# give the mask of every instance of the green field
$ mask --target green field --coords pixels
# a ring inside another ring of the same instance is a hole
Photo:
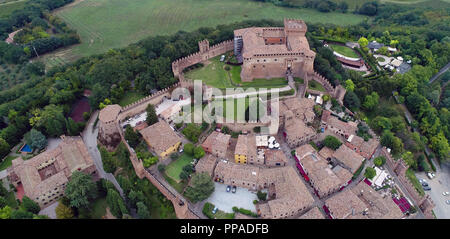
[[[105,52],[109,49],[123,47],[152,35],[170,35],[180,30],[187,31],[192,31],[202,27],[214,27],[220,24],[226,24],[244,20],[269,19],[281,20],[286,17],[293,18],[300,18],[308,22],[320,22],[344,25],[357,24],[367,17],[359,15],[337,13],[321,13],[315,10],[277,7],[270,3],[265,3],[246,0],[128,0],[85,0],[59,10],[55,13],[67,23],[78,31],[82,40],[81,44],[45,56],[48,62],[54,63],[72,61],[80,57]]]
[[[220,61],[220,55],[210,59],[203,67],[197,68],[187,72],[184,76],[188,79],[195,80],[202,80],[206,84],[214,87],[220,89],[242,87],[243,89],[252,87],[256,89],[263,88],[281,88],[287,86],[287,80],[284,78],[260,79],[255,79],[250,82],[242,82],[240,77],[241,67],[239,66],[235,66],[227,65],[231,69],[227,72],[224,68],[226,64]]]
[[[7,158],[6,156],[2,162],[0,162],[0,171],[4,170],[11,166],[12,164],[12,160],[18,157],[11,156],[7,156]]]
[[[1,3],[0,1],[0,18],[5,18],[9,16],[14,10],[22,9],[26,4],[26,0],[21,0],[17,1],[12,1],[4,3]]]
[[[336,52],[345,56],[353,58],[359,58],[359,55],[352,49],[348,47],[340,45],[331,45],[330,43],[330,47]]]
[[[309,80],[308,86],[310,89],[319,91],[326,92],[325,88],[320,84],[316,81],[315,80],[311,80],[310,82]]]
[[[175,180],[176,182],[180,182],[181,180],[179,176],[181,172],[183,167],[191,163],[193,159],[193,157],[188,155],[185,153],[183,153],[179,158],[172,162],[168,165],[167,166],[165,171],[167,175],[168,176]]]

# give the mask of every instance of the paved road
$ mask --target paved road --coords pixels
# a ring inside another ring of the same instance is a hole
[[[450,62],[442,68],[441,69],[438,73],[431,77],[429,82],[430,84],[434,82],[437,79],[443,74],[450,69]]]
[[[123,191],[112,173],[107,173],[104,171],[100,153],[97,147],[97,143],[98,127],[94,127],[94,123],[96,119],[99,112],[97,111],[92,114],[92,115],[85,129],[82,133],[83,139],[93,160],[98,172],[100,177],[111,181],[119,192],[123,198]]]
[[[57,201],[43,209],[37,214],[40,215],[46,215],[50,218],[53,219],[57,219],[55,210],[59,202]]]
[[[450,192],[450,163],[442,163],[440,167],[438,165],[436,168],[436,177],[430,180],[425,174],[424,172],[418,173],[416,174],[418,178],[425,179],[429,185],[433,189],[424,192],[429,195],[434,202],[436,206],[433,210],[435,214],[438,219],[450,219],[450,206],[445,203],[446,200],[450,200],[450,195],[446,196],[441,195],[444,192]]]

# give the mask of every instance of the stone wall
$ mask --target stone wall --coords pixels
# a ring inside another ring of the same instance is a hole
[[[337,99],[339,103],[343,104],[343,99],[345,95],[346,91],[343,87],[339,85],[335,87],[332,86],[328,79],[327,79],[315,71],[313,74],[308,74],[308,76],[306,80],[305,78],[305,83],[307,84],[309,80],[314,80],[323,86],[324,88],[327,92],[329,94],[333,97]],[[307,89],[309,90],[307,91],[315,91],[313,90]]]
[[[430,195],[421,196],[407,177],[406,172],[409,167],[404,161],[400,159],[395,161],[389,152],[388,152],[386,147],[382,147],[381,155],[385,157],[387,165],[395,172],[398,178],[405,188],[408,191],[412,198],[411,198],[424,214],[426,218],[430,219],[434,218],[432,211],[435,205],[433,201],[429,196]]]
[[[233,40],[225,41],[215,45],[209,47],[209,41],[205,40],[199,42],[199,47],[200,51],[185,57],[183,57],[172,62],[172,70],[175,77],[180,79],[180,82],[184,81],[184,77],[183,72],[184,69],[191,66],[207,60],[211,58],[225,53],[234,49],[234,44]]]

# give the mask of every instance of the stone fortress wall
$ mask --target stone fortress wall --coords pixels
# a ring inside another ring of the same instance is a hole
[[[385,157],[387,165],[391,168],[398,177],[398,178],[412,197],[412,199],[416,205],[418,205],[423,212],[426,218],[430,219],[434,218],[432,211],[435,205],[432,199],[428,195],[422,196],[418,193],[414,186],[406,176],[406,172],[409,167],[404,161],[400,159],[398,160],[394,160],[389,152],[388,152],[386,147],[382,147],[381,155]]]

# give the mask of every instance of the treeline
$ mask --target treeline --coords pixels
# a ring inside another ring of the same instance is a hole
[[[23,9],[15,10],[7,19],[0,19],[0,47],[3,51],[0,51],[0,60],[9,63],[15,64],[25,62],[28,58],[36,56],[36,54],[42,54],[53,51],[58,48],[81,42],[75,30],[68,30],[68,26],[55,16],[50,17],[49,13],[50,11],[70,3],[74,0],[29,0]],[[8,45],[4,41],[8,36],[8,34],[18,29],[31,25],[32,27],[38,25],[42,27],[46,25],[45,20],[46,18],[57,30],[58,35],[39,39],[31,41],[24,45],[16,45],[12,44]]]

